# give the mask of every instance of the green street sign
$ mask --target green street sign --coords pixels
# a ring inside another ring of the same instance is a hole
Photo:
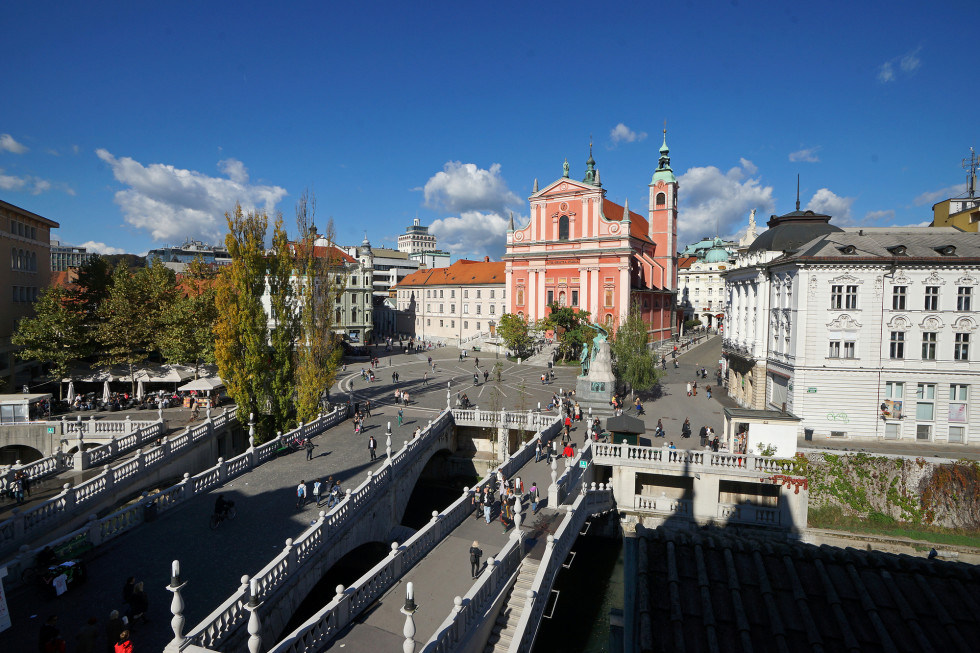
[[[54,427],[47,427],[47,433],[50,434],[54,434],[55,430]]]
[[[817,388],[815,387],[808,387],[807,389],[807,393],[815,393],[817,392]]]
[[[579,462],[579,466],[582,468],[587,468],[588,464],[588,462],[584,460],[582,460]]]

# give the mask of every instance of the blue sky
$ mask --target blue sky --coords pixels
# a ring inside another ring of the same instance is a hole
[[[0,199],[61,222],[56,238],[102,251],[141,253],[154,246],[198,238],[217,242],[224,234],[223,214],[236,203],[281,211],[292,229],[296,200],[307,186],[316,194],[318,223],[333,216],[341,243],[358,244],[366,230],[374,246],[391,246],[417,214],[456,256],[501,255],[508,212],[525,217],[534,178],[544,185],[559,177],[565,156],[579,179],[584,173],[590,137],[608,199],[643,209],[666,118],[674,172],[680,175],[680,243],[743,230],[753,207],[759,220],[794,209],[797,173],[803,205],[830,213],[839,225],[917,224],[931,220],[931,204],[961,191],[965,176],[960,162],[980,140],[973,31],[980,22],[980,3],[733,2],[511,2],[335,3],[108,2],[92,3],[7,2],[0,6],[5,35],[0,80]]]

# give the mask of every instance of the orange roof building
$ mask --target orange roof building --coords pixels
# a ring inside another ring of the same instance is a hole
[[[554,303],[589,312],[591,321],[600,323],[612,330],[624,322],[632,306],[638,305],[651,342],[669,339],[679,326],[676,308],[677,268],[677,181],[670,166],[669,150],[664,139],[657,168],[649,185],[649,206],[646,217],[629,210],[628,200],[622,206],[607,199],[591,151],[583,181],[570,179],[567,160],[562,177],[539,190],[536,179],[530,200],[530,221],[522,228],[515,228],[512,217],[507,237],[506,270],[509,299],[508,312],[522,316],[532,323],[547,317]]]
[[[492,335],[501,315],[506,312],[507,303],[505,262],[492,262],[486,256],[483,261],[459,260],[448,267],[420,270],[405,277],[396,287],[397,310],[406,322],[398,328],[423,340],[443,342],[464,343],[481,335]]]

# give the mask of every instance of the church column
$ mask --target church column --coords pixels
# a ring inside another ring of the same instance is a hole
[[[536,317],[533,312],[534,311],[536,296],[536,271],[529,265],[527,272],[527,278],[525,304],[526,317],[529,323],[533,321]]]
[[[547,299],[545,288],[546,269],[539,270],[537,281],[538,281],[538,301],[537,314],[540,318],[546,317]]]
[[[586,307],[589,306],[589,294],[588,290],[589,276],[589,269],[579,267],[579,302],[578,307],[583,310],[587,310]]]
[[[619,291],[620,299],[618,309],[618,316],[614,317],[614,320],[617,320],[616,327],[623,323],[629,310],[630,294],[630,286],[629,265],[619,265]]]
[[[598,321],[598,314],[600,301],[599,292],[599,284],[600,268],[596,267],[591,269],[591,283],[590,302],[589,309],[593,320]]]

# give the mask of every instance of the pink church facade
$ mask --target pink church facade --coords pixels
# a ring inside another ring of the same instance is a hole
[[[639,305],[651,342],[668,339],[678,330],[675,296],[677,284],[676,230],[677,210],[677,182],[670,168],[669,150],[664,142],[658,167],[650,184],[648,215],[644,217],[634,212],[607,199],[590,152],[585,178],[581,182],[569,178],[567,161],[563,177],[538,191],[537,184],[530,198],[530,221],[523,229],[514,229],[513,221],[508,232],[505,258],[509,311],[533,322],[547,317],[551,302],[590,312],[590,319],[614,331],[625,320],[632,304]]]

